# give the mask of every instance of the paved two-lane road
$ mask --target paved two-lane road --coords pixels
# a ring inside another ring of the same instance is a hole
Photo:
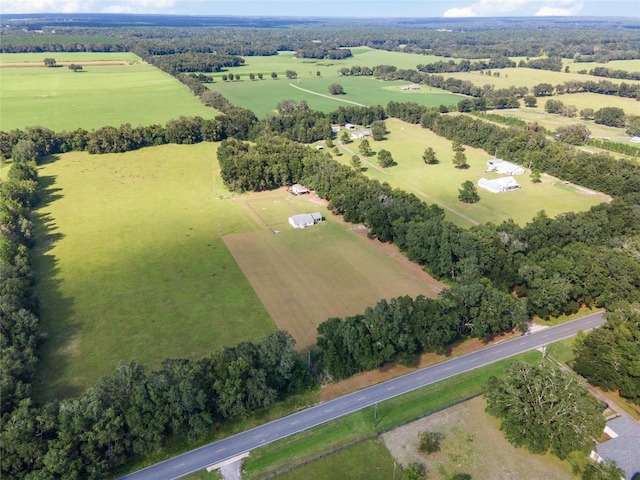
[[[123,477],[121,480],[169,480],[176,479],[258,447],[357,411],[363,408],[436,382],[542,346],[574,335],[580,330],[589,330],[605,323],[602,313],[596,313],[586,317],[500,343],[472,353],[443,362],[333,400],[315,406],[291,415],[185,453]]]

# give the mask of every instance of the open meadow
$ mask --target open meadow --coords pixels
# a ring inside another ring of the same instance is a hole
[[[530,123],[536,123],[552,132],[556,131],[558,127],[564,127],[577,124],[583,125],[589,129],[594,138],[599,139],[606,137],[614,142],[625,143],[629,142],[629,135],[625,133],[625,128],[618,128],[597,124],[592,120],[584,120],[578,117],[571,118],[556,114],[550,114],[544,111],[544,102],[539,102],[537,107],[531,108],[532,107],[513,109],[495,110],[488,112],[503,116],[517,118]],[[577,94],[575,100],[580,101],[589,99],[580,99]],[[568,102],[564,104],[573,105]],[[555,98],[560,99],[563,97],[556,97]],[[591,95],[589,94],[580,94],[583,95]]]
[[[315,346],[317,326],[328,318],[358,314],[381,299],[404,295],[433,297],[444,287],[410,262],[392,246],[367,239],[362,226],[346,224],[330,214],[322,202],[312,195],[293,197],[283,189],[240,196],[235,199],[262,228],[252,232],[224,235],[223,239],[278,328],[289,331],[296,340],[299,349]],[[326,220],[307,229],[295,229],[288,224],[287,218],[297,213],[309,213],[320,212]]]
[[[162,124],[181,115],[213,118],[218,112],[201,104],[184,85],[169,75],[143,62],[136,56],[130,53],[85,53],[35,54],[3,54],[0,58],[0,129],[5,131],[38,125],[57,131],[84,128],[88,130],[108,125],[118,126],[127,122],[134,126],[158,123]],[[85,64],[82,72],[74,72],[65,67],[51,68],[44,67],[42,60],[48,56],[65,63]],[[19,64],[23,66],[3,66]]]
[[[448,220],[465,227],[488,222],[498,223],[511,219],[522,226],[543,209],[551,218],[563,212],[586,210],[592,206],[610,200],[606,195],[570,186],[550,176],[543,175],[541,183],[535,184],[531,182],[529,172],[515,177],[522,187],[515,191],[496,194],[477,187],[481,200],[474,204],[464,204],[457,199],[462,183],[469,180],[476,184],[481,177],[492,179],[501,176],[494,173],[486,173],[486,161],[493,157],[481,150],[467,146],[465,151],[470,169],[456,169],[452,162],[453,154],[450,141],[416,125],[411,125],[396,119],[387,119],[386,124],[389,132],[383,141],[369,140],[374,153],[383,148],[391,152],[398,165],[385,169],[379,169],[375,155],[367,157],[363,164],[367,169],[365,174],[416,195],[429,204],[435,203],[445,209]],[[426,165],[421,156],[428,146],[433,148],[440,163],[436,165]],[[353,153],[347,152],[337,160],[348,164]],[[358,152],[359,139],[347,145],[352,152]]]
[[[457,473],[468,473],[475,480],[505,480],[521,478],[538,479],[570,480],[575,478],[570,463],[559,459],[551,454],[539,455],[532,454],[522,448],[516,448],[509,443],[499,429],[500,421],[484,412],[486,402],[481,396],[386,433],[382,437],[385,444],[390,451],[394,459],[404,466],[414,462],[422,463],[426,468],[429,479],[445,480]],[[418,434],[426,431],[437,432],[443,435],[441,451],[427,455],[418,451]]]
[[[42,165],[39,173],[44,190],[43,201],[37,210],[41,240],[33,253],[43,328],[49,334],[42,350],[39,396],[46,398],[63,397],[83,392],[102,375],[111,373],[120,360],[134,359],[151,368],[158,367],[164,358],[198,358],[224,345],[233,345],[243,340],[258,340],[275,329],[271,319],[220,238],[219,224],[223,224],[226,233],[254,231],[257,227],[228,196],[217,173],[216,144],[204,143],[190,146],[168,145],[124,153],[92,156],[85,153],[68,153]]]
[[[226,69],[224,72],[214,75],[215,83],[208,85],[210,89],[219,92],[234,104],[250,109],[260,117],[275,114],[277,103],[288,98],[297,101],[305,100],[311,109],[327,112],[335,110],[342,105],[356,104],[369,106],[378,105],[386,106],[389,101],[405,102],[410,101],[432,107],[456,105],[462,97],[443,90],[424,86],[418,91],[404,91],[400,88],[409,82],[395,81],[386,82],[369,77],[358,77],[342,76],[338,71],[355,65],[372,67],[383,64],[415,69],[417,64],[437,60],[432,56],[423,56],[394,52],[378,51],[366,48],[353,49],[354,57],[338,60],[301,59],[295,58],[293,52],[281,52],[278,56],[258,57],[245,57],[246,62],[243,66]],[[345,94],[331,96],[327,88],[333,83],[337,83],[343,86]],[[225,82],[220,78],[224,75],[237,74],[241,76],[241,81]],[[286,70],[294,70],[299,76],[295,79],[288,79],[285,75]],[[249,80],[249,73],[263,73],[263,79]],[[275,80],[271,78],[271,72],[275,72],[279,76]]]

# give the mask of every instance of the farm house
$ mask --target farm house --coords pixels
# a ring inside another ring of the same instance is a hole
[[[500,193],[508,191],[512,191],[521,187],[512,176],[490,180],[485,178],[481,178],[478,182],[478,186],[487,190],[493,193]]]
[[[300,229],[312,226],[321,221],[322,221],[322,215],[318,212],[314,213],[308,214],[300,214],[289,217],[288,221],[292,226],[294,228],[298,228]]]
[[[487,161],[487,172],[494,172],[507,175],[511,175],[524,174],[525,170],[522,166],[511,163],[501,159],[495,158]]]
[[[359,139],[372,136],[372,131],[367,129],[362,129],[358,131],[351,134],[351,138],[354,139]]]

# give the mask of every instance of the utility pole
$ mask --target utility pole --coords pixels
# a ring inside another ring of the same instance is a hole
[[[374,405],[374,428],[377,424],[377,418],[378,408],[377,401]]]

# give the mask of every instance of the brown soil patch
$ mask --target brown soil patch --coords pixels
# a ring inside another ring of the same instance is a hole
[[[368,239],[360,226],[344,224],[343,220],[332,215],[325,208],[326,202],[313,195],[294,197],[281,190],[244,195],[234,199],[260,229],[252,232],[224,235],[223,240],[278,328],[285,330],[292,334],[300,351],[315,347],[318,325],[331,317],[341,317],[358,314],[383,298],[391,298],[403,295],[435,297],[445,286],[432,278],[418,266],[411,263],[391,245]],[[326,221],[305,230],[294,230],[287,222],[286,218],[294,212],[312,211],[317,209],[326,217]],[[308,202],[314,203],[313,209],[309,208]]]
[[[560,460],[550,455],[534,455],[521,448],[516,448],[507,442],[499,428],[499,421],[484,412],[486,404],[481,396],[416,421],[387,433],[382,436],[383,441],[396,461],[404,466],[416,461],[426,466],[429,479],[446,479],[456,473],[466,473],[471,475],[474,480],[517,480],[525,478],[532,480],[542,479],[565,480],[574,479],[569,462]],[[434,431],[442,434],[441,451],[428,455],[418,452],[418,434],[425,431]]]

